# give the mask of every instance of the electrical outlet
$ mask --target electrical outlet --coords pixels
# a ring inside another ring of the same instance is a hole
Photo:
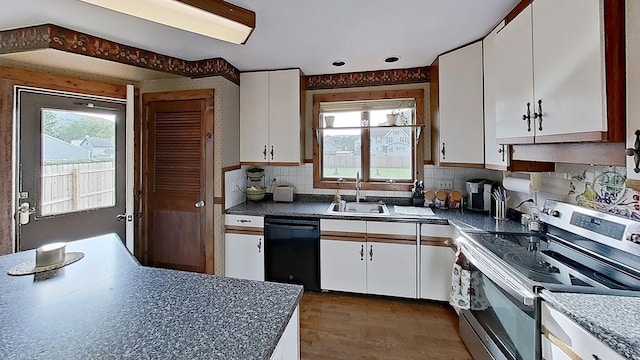
[[[438,189],[449,190],[453,188],[453,180],[440,180],[437,182],[438,188]]]

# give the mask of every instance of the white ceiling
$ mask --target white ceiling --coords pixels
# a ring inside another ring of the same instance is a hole
[[[188,60],[222,57],[242,71],[299,67],[307,75],[428,66],[439,54],[485,36],[520,0],[274,0],[232,0],[228,1],[256,12],[256,29],[245,45],[235,45],[102,9],[78,0],[3,0],[0,15],[0,30],[50,23],[132,46]],[[382,60],[391,55],[400,56],[400,61],[389,64]],[[333,60],[343,60],[347,64],[341,68],[330,65]]]

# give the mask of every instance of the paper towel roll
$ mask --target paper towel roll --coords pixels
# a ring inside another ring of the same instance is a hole
[[[523,193],[529,194],[530,190],[530,185],[531,183],[529,179],[525,179],[510,177],[505,177],[502,183],[503,187],[507,190]]]

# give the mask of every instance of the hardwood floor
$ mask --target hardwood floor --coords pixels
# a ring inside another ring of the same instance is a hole
[[[408,300],[348,294],[305,292],[300,305],[300,324],[301,358],[305,360],[328,359],[387,359],[468,360],[472,359],[458,335],[458,319],[456,313],[449,307],[441,304],[416,300]]]

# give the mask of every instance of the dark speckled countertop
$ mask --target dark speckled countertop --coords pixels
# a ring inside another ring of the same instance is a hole
[[[0,359],[9,359],[269,359],[302,295],[302,286],[225,278],[216,276],[140,266],[128,252],[116,235],[107,235],[68,243],[67,251],[83,251],[86,258],[58,270],[51,279],[36,281],[32,275],[14,277],[6,274],[6,270],[18,264],[35,258],[33,250],[0,257]]]
[[[640,360],[640,329],[638,325],[640,321],[640,296],[620,296],[554,292],[543,290],[541,294],[542,298],[573,320],[615,351],[629,359]]]
[[[459,209],[444,210],[440,209],[434,209],[435,216],[420,216],[412,217],[394,214],[394,205],[410,206],[401,200],[384,199],[391,215],[385,217],[377,216],[344,216],[326,214],[332,201],[320,197],[315,199],[307,198],[288,203],[277,203],[272,201],[246,202],[227,209],[226,214],[236,214],[262,216],[284,216],[321,218],[332,219],[413,222],[437,224],[451,224],[468,231],[508,232],[513,233],[528,233],[527,229],[519,223],[511,220],[497,220],[485,213],[466,212],[462,213]]]

